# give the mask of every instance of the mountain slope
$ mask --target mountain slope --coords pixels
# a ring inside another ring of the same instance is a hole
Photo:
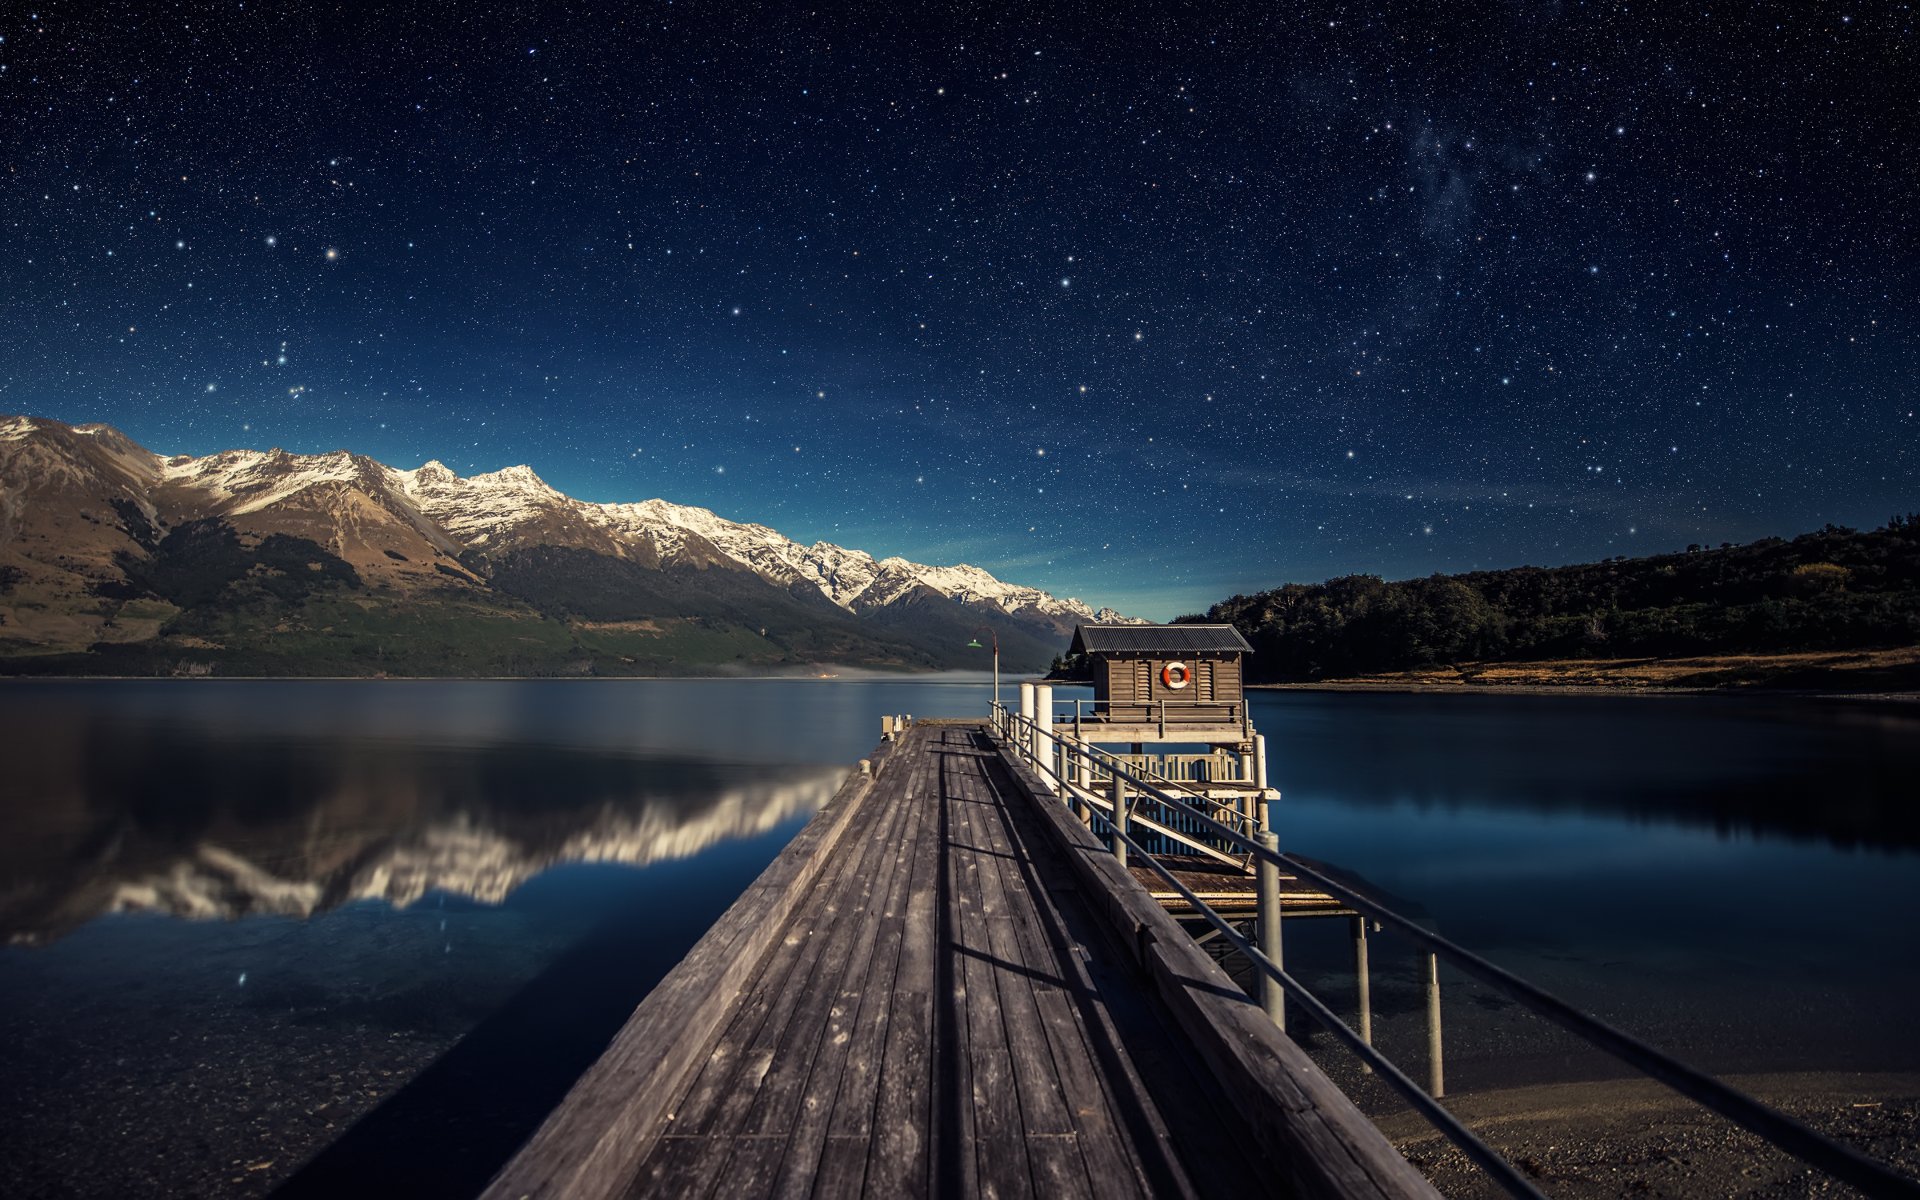
[[[463,478],[437,461],[406,471],[343,450],[317,456],[236,449],[202,457],[155,455],[109,427],[0,416],[0,658],[11,670],[227,673],[573,674],[796,669],[831,663],[907,668],[985,665],[985,656],[964,646],[976,632],[993,632],[1011,669],[1044,665],[1079,622],[1127,618],[1001,580],[976,567],[919,565],[822,542],[804,546],[770,528],[663,501],[596,505],[565,496],[524,466]]]

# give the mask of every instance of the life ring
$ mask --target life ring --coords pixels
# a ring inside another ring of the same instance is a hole
[[[1188,686],[1192,678],[1192,671],[1184,662],[1165,662],[1160,673],[1162,683],[1170,690],[1181,690]]]

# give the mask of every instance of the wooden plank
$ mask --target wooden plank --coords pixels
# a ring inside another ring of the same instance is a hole
[[[1050,953],[1037,963],[1024,960],[1011,910],[1026,899],[1022,888],[1009,894],[1002,869],[1008,865],[1006,843],[997,833],[1005,813],[985,774],[985,757],[971,744],[956,759],[956,784],[966,804],[966,854],[972,858],[979,895],[977,918],[968,931],[976,969],[991,981],[998,1023],[969,1024],[978,1079],[1006,1079],[1006,1087],[975,1084],[975,1103],[987,1106],[981,1117],[981,1193],[1016,1194],[1030,1190],[1044,1194],[1092,1194],[1085,1166],[1068,1171],[1058,1145],[1046,1148],[1056,1187],[1046,1185],[1032,1160],[1038,1144],[1074,1133],[1026,972],[1059,970]],[[1007,1154],[1004,1143],[1017,1129],[1024,1155]]]
[[[1029,1137],[1070,1134],[1074,1129],[1035,1001],[1033,973],[1052,977],[1061,967],[1052,954],[1043,951],[1030,957],[1016,927],[1016,910],[1030,913],[1032,902],[1021,879],[1009,888],[1005,872],[1018,869],[1004,826],[1005,812],[997,802],[985,801],[976,807],[976,832],[989,852],[981,864],[988,949],[995,961],[1007,966],[994,968],[1005,1031],[1017,1085],[1023,1127]],[[992,795],[983,776],[973,781],[985,797]]]
[[[676,1187],[700,1192],[722,1180],[730,1195],[757,1195],[774,1185],[770,1175],[758,1191],[744,1182],[771,1154],[773,1171],[777,1171],[792,1121],[792,1106],[783,1102],[803,1083],[818,1041],[827,997],[836,991],[850,945],[850,933],[859,925],[858,887],[884,840],[876,834],[898,810],[880,803],[871,807],[832,869],[823,875],[788,935],[791,965],[782,978],[768,980],[755,1005],[777,984],[756,1031],[722,1078],[704,1127],[718,1135],[707,1158],[699,1162],[693,1178],[662,1180],[662,1195],[672,1195]],[[764,1144],[770,1137],[780,1142],[780,1155],[768,1150]],[[744,1167],[732,1159],[745,1153],[752,1161]],[[805,940],[797,941],[801,926],[807,926]]]
[[[952,953],[959,958],[955,968],[965,990],[964,1046],[960,1057],[967,1071],[967,1087],[957,1094],[969,1098],[974,1131],[968,1147],[973,1173],[962,1192],[964,1196],[1005,1197],[1032,1195],[1033,1185],[996,971],[992,965],[984,875],[995,871],[991,861],[983,862],[978,849],[986,832],[978,827],[981,780],[962,765],[957,754],[948,754],[942,782],[943,794],[954,798],[948,831],[955,919]]]
[[[866,823],[860,823],[848,837],[853,849],[822,876],[777,952],[769,957],[761,976],[738,1007],[733,1021],[723,1030],[708,1059],[677,1106],[669,1131],[677,1140],[700,1147],[701,1154],[679,1149],[668,1168],[656,1174],[645,1161],[639,1174],[650,1181],[651,1194],[672,1196],[705,1194],[713,1189],[725,1172],[746,1115],[779,1054],[789,1017],[810,984],[833,917],[821,896],[852,869],[846,859],[871,842]]]
[[[850,946],[816,990],[811,1003],[796,1013],[794,1024],[805,1038],[809,1020],[816,1026],[813,1049],[804,1070],[797,1049],[788,1051],[791,1072],[775,1068],[749,1121],[748,1132],[770,1132],[778,1126],[788,1129],[788,1146],[774,1191],[783,1195],[808,1195],[819,1165],[853,1038],[868,997],[877,937],[907,850],[904,834],[912,827],[907,804],[888,805],[873,828],[870,850],[857,873],[848,880],[841,902],[848,910],[848,929],[834,936],[846,938]],[[924,742],[924,733],[915,730],[908,736]]]
[[[726,1158],[728,1170],[721,1184],[716,1187],[713,1194],[732,1200],[773,1195],[780,1163],[786,1150],[786,1139],[782,1137],[741,1136],[731,1139],[731,1152]]]
[[[707,1059],[677,1105],[672,1134],[687,1136],[716,1128],[725,1134],[734,1130],[728,1119],[737,1117],[751,1097],[738,1091],[745,1079],[751,1089],[770,1066],[787,1016],[805,984],[819,948],[820,920],[818,888],[843,874],[848,867],[843,857],[822,874],[826,876],[795,913],[793,924],[737,1005],[734,1016],[720,1032]],[[845,841],[855,849],[865,843],[866,827],[862,822]],[[877,793],[876,805],[885,798]]]
[[[682,1085],[705,1056],[715,1032],[729,1015],[731,1004],[782,932],[794,906],[816,879],[872,789],[873,780],[854,773],[830,801],[638,1007],[604,1053],[482,1194],[494,1200],[527,1200],[544,1196],[607,1197],[624,1190],[652,1145]],[[875,755],[882,771],[888,757]]]
[[[1044,1135],[1029,1134],[1026,1146],[1032,1177],[1032,1196],[1050,1198],[1086,1196],[1106,1200],[1112,1194],[1095,1191],[1074,1134]]]
[[[808,1185],[807,1190],[789,1190],[785,1176],[775,1193],[781,1196],[811,1196],[826,1200],[842,1200],[863,1195],[869,1144],[869,1139],[862,1137],[841,1137],[829,1135],[826,1140],[819,1158],[817,1171],[810,1180],[800,1181]]]
[[[1131,1159],[1117,1136],[1086,1045],[1077,1034],[1075,1016],[1064,999],[1066,956],[1037,931],[1038,905],[1022,863],[1024,851],[1011,836],[1004,799],[986,776],[984,755],[975,761],[984,798],[982,827],[994,867],[985,887],[998,912],[988,923],[994,957],[1021,969],[1000,973],[1003,1008],[1029,1148],[1034,1189],[1041,1195],[1116,1196],[1132,1191],[1115,1191],[1115,1171],[1099,1170],[1100,1184],[1081,1150],[1082,1107],[1089,1110],[1083,1121],[1101,1131],[1100,1152],[1114,1155],[1120,1179],[1131,1179],[1126,1168]]]
[[[906,808],[902,802],[921,764],[910,745],[896,744],[904,772],[892,772],[875,794],[862,823],[851,831],[835,870],[822,876],[797,923],[814,922],[807,945],[789,945],[785,973],[768,973],[722,1041],[733,1041],[732,1055],[716,1051],[712,1068],[702,1073],[684,1106],[706,1106],[676,1123],[676,1132],[710,1128],[721,1137],[708,1143],[708,1155],[659,1180],[656,1195],[706,1191],[725,1181],[728,1192],[743,1194],[727,1157],[742,1152],[740,1135],[783,1135],[793,1120],[793,1106],[781,1098],[769,1106],[768,1091],[792,1092],[806,1077],[826,1019],[826,1002],[845,980],[845,960],[834,957],[867,919],[865,895],[876,862],[897,856],[897,832]],[[810,1173],[813,1154],[808,1154],[796,1173]],[[750,1146],[756,1163],[765,1146]],[[790,1176],[780,1187],[794,1187]]]
[[[944,814],[938,794],[938,758],[930,747],[924,749],[906,800],[917,808],[921,833],[913,845],[912,870],[901,928],[901,942],[871,1121],[872,1134],[864,1183],[865,1192],[876,1197],[923,1195],[933,1192],[934,1139],[939,1136],[933,1109],[934,1044],[945,1002],[942,974],[937,968],[943,919],[940,897],[944,867],[941,850]]]
[[[748,1135],[787,1133],[801,1110],[805,1090],[823,1048],[850,1023],[840,1004],[854,963],[864,970],[863,947],[869,957],[877,922],[870,919],[877,898],[874,885],[882,864],[897,854],[897,835],[903,808],[891,804],[847,854],[848,868],[831,890],[815,899],[823,910],[818,964],[806,987],[801,990],[776,1049],[776,1059],[761,1085],[740,1131]]]
[[[871,1137],[888,1030],[895,1012],[893,1000],[902,954],[908,909],[922,839],[931,837],[926,818],[929,806],[910,789],[897,801],[905,819],[884,902],[878,917],[875,940],[865,976],[858,981],[858,1009],[847,1048],[845,1064],[831,1100],[831,1118],[826,1133],[829,1140],[860,1140],[864,1163],[865,1144]],[[932,756],[923,751],[921,756],[930,763]]]
[[[672,1195],[692,1198],[705,1195],[710,1189],[696,1185],[700,1177],[700,1165],[714,1151],[707,1136],[689,1137],[666,1136],[658,1140],[639,1168],[627,1195]]]
[[[1012,809],[1003,801],[1008,833],[1018,846],[1017,853],[1036,879],[1044,876],[1047,886],[1027,889],[1034,904],[1035,921],[1021,930],[1030,943],[1044,943],[1058,965],[1063,987],[1037,993],[1037,1000],[1049,1014],[1046,1025],[1077,1121],[1082,1156],[1098,1196],[1196,1194],[1175,1153],[1172,1136],[1158,1112],[1154,1096],[1132,1065],[1132,1055],[1118,1052],[1124,1040],[1094,973],[1091,949],[1073,939],[1056,894],[1079,894],[1057,846],[1044,834],[1024,804]],[[996,788],[1013,788],[1013,780],[996,778]],[[1123,1101],[1132,1121],[1120,1115]]]

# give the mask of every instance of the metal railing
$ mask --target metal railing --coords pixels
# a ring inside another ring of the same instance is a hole
[[[1245,836],[1254,832],[1255,814],[1205,792],[1193,782],[1169,779],[1138,767],[1139,756],[1114,753],[1060,731],[1053,737],[1056,747],[1075,746],[1071,761],[1057,755],[1048,772],[1084,799],[1075,806],[1082,818],[1112,820],[1113,804],[1110,795],[1115,779],[1150,781],[1152,792],[1133,791],[1127,817],[1150,832],[1152,854],[1178,853],[1167,848],[1174,844],[1242,871],[1252,863],[1248,857],[1218,843],[1206,829],[1197,827],[1196,817],[1231,828]],[[1153,817],[1135,811],[1142,801],[1156,806]]]
[[[1221,823],[1191,804],[1192,796],[1172,792],[1072,734],[1012,711],[995,701],[990,722],[996,735],[1083,816],[1099,808],[1111,850],[1124,865],[1136,855],[1247,960],[1256,973],[1263,1008],[1284,1028],[1281,995],[1290,997],[1511,1195],[1527,1197],[1544,1196],[1523,1174],[1438,1102],[1437,1046],[1432,1092],[1425,1091],[1283,968],[1279,884],[1282,869],[1313,883],[1380,927],[1390,928],[1422,948],[1429,957],[1429,1004],[1438,1007],[1433,975],[1439,958],[1622,1062],[1756,1134],[1770,1144],[1874,1197],[1920,1197],[1920,1183],[1558,998],[1357,891],[1292,854],[1282,854],[1264,815],[1250,837],[1241,822]],[[1232,847],[1256,867],[1257,945],[1184,883],[1132,833],[1143,820],[1134,813],[1141,801],[1180,808],[1221,847]],[[1081,782],[1096,765],[1110,787],[1104,798]],[[1429,1035],[1438,1035],[1438,1011],[1430,1013]]]

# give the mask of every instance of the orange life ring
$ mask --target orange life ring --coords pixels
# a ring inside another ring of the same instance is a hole
[[[1161,681],[1168,689],[1177,690],[1186,688],[1192,680],[1192,670],[1184,663],[1175,661],[1165,663],[1160,673]]]

